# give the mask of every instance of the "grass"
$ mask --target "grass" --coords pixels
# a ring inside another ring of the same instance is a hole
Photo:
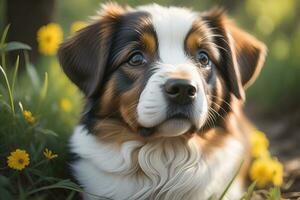
[[[73,128],[77,123],[81,105],[81,97],[76,88],[69,83],[61,71],[56,59],[54,58],[46,58],[35,66],[29,62],[28,56],[29,46],[20,42],[6,43],[5,40],[8,30],[7,26],[2,36],[0,46],[1,61],[0,70],[0,142],[0,199],[12,200],[13,199],[37,199],[41,200],[46,199],[78,199],[80,194],[84,192],[82,188],[72,180],[69,168],[70,155],[68,155],[68,139]],[[30,165],[21,171],[14,170],[7,166],[7,156],[16,149],[23,149],[30,155]],[[19,56],[11,68],[6,61],[7,52],[22,49],[25,57],[25,68],[20,74],[19,69]],[[274,188],[267,192],[267,198],[271,200],[280,199],[280,189]],[[251,199],[255,187],[255,183],[248,188],[248,190],[241,199],[246,200]],[[59,156],[53,159],[47,159],[42,152],[47,148]],[[223,200],[239,171],[233,176],[223,193],[218,199]],[[34,117],[34,122],[30,123],[24,118],[23,113],[25,110],[30,111]],[[61,99],[67,99],[71,107],[70,111],[60,105]],[[97,196],[100,199],[106,199],[101,197]],[[209,199],[215,199],[213,196]]]

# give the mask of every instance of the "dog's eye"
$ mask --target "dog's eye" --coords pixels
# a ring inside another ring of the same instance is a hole
[[[205,52],[201,50],[197,52],[196,57],[197,61],[201,64],[202,67],[207,68],[205,67],[210,67],[211,63],[211,59],[210,61],[208,54]]]
[[[129,65],[134,66],[138,66],[143,65],[147,62],[144,56],[141,52],[137,52],[133,54],[132,54],[129,59],[128,62]]]

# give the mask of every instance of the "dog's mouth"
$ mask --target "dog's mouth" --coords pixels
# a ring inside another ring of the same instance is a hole
[[[196,126],[193,121],[194,121],[192,117],[188,113],[182,112],[175,112],[177,113],[169,114],[168,116],[164,121],[154,127],[140,127],[139,130],[140,135],[147,137],[151,136],[174,137],[184,135],[190,136],[196,133]]]
[[[186,120],[191,121],[191,116],[190,118],[189,114],[182,112],[178,112],[173,114],[172,114],[168,116],[168,117],[165,121],[174,119],[175,120]]]

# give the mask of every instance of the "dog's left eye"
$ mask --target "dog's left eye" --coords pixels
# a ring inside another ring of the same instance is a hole
[[[205,68],[210,67],[211,63],[211,61],[207,53],[201,50],[199,50],[196,55],[196,60],[200,63],[203,68]]]
[[[138,66],[143,65],[147,62],[144,56],[141,52],[137,52],[133,54],[132,54],[129,59],[128,62],[129,65],[134,66]]]

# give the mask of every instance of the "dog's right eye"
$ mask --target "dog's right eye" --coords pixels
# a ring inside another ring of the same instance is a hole
[[[143,65],[147,62],[144,56],[141,52],[137,52],[133,54],[132,54],[129,59],[128,62],[129,65],[134,66],[138,66]]]
[[[196,58],[199,63],[200,63],[203,68],[210,68],[211,66],[211,61],[207,53],[202,50],[199,50],[196,55]]]

